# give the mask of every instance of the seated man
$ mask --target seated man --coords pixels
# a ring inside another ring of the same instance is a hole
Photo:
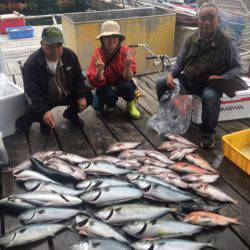
[[[16,120],[16,127],[23,132],[29,129],[33,122],[40,122],[40,129],[43,134],[49,134],[55,126],[55,121],[50,110],[57,106],[66,105],[69,107],[63,113],[64,117],[69,120],[76,126],[82,128],[84,125],[83,121],[78,117],[78,113],[84,110],[89,105],[92,103],[93,95],[85,86],[85,78],[82,74],[81,68],[77,57],[73,51],[63,46],[64,41],[62,31],[55,26],[51,26],[43,29],[42,33],[41,48],[29,56],[22,69],[24,84],[24,88],[29,107],[28,112]]]
[[[214,136],[215,128],[217,124],[220,111],[220,98],[222,93],[213,88],[208,86],[208,80],[215,79],[231,79],[238,75],[241,70],[239,53],[236,44],[223,33],[218,26],[219,24],[219,10],[217,6],[213,4],[203,4],[199,10],[198,17],[198,24],[199,30],[189,37],[186,40],[179,54],[175,65],[172,71],[168,74],[166,78],[158,80],[157,85],[157,93],[159,101],[167,89],[174,88],[173,78],[178,78],[181,84],[182,89],[189,94],[197,95],[201,98],[202,104],[202,115],[201,117],[202,123],[200,127],[201,135],[202,133],[200,147],[208,149],[214,147]]]
[[[120,28],[119,24],[113,21],[107,21],[102,24],[101,31],[97,39],[99,39],[101,43],[101,47],[95,50],[92,56],[91,63],[88,69],[87,75],[91,84],[97,89],[96,94],[98,101],[97,107],[94,108],[101,111],[111,112],[116,105],[119,95],[127,102],[127,110],[130,116],[135,119],[141,118],[138,110],[135,106],[136,92],[137,88],[133,82],[132,78],[135,74],[136,70],[136,65],[134,56],[131,50],[126,46],[122,45],[122,41],[125,40],[125,36],[121,34]]]

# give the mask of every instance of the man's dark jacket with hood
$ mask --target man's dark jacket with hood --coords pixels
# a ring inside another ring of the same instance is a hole
[[[24,83],[24,88],[27,99],[30,107],[37,115],[41,116],[45,113],[50,110],[50,105],[48,99],[48,95],[49,73],[46,62],[45,55],[41,48],[29,56],[23,67],[22,71]],[[64,47],[63,52],[61,58],[65,72],[68,83],[69,88],[72,98],[76,100],[83,97],[86,97],[89,91],[85,86],[85,77],[83,76],[81,68],[77,57],[73,51],[69,49]]]

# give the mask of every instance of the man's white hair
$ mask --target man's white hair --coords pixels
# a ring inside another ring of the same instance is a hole
[[[220,10],[216,4],[212,3],[206,3],[202,4],[198,11],[198,15],[200,11],[205,8],[212,8],[216,9],[216,10],[219,15]]]

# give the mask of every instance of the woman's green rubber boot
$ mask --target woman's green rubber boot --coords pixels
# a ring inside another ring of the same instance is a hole
[[[140,113],[136,107],[135,106],[135,102],[134,100],[130,102],[127,102],[127,106],[126,107],[129,114],[131,118],[135,119],[139,119],[140,117]]]

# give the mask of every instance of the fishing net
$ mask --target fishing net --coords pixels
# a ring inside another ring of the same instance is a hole
[[[148,124],[150,128],[156,131],[159,135],[163,133],[174,132],[174,133],[183,134],[186,132],[190,125],[192,115],[193,105],[193,97],[190,95],[180,95],[180,87],[178,81],[174,90],[167,90],[160,100],[159,107],[159,112],[153,116],[148,120]]]

